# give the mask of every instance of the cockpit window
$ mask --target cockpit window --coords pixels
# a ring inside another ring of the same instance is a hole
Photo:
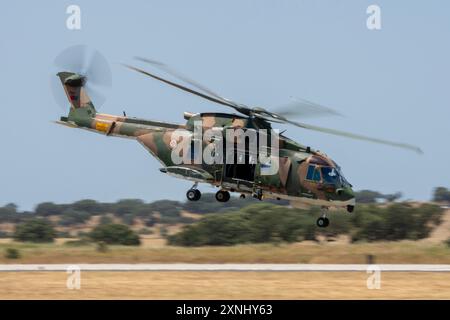
[[[341,181],[341,183],[345,186],[351,186],[351,185],[346,179],[344,175],[340,166],[338,165],[333,161],[333,162],[340,177]]]
[[[337,184],[339,181],[339,174],[337,170],[335,168],[331,167],[322,167],[321,169],[323,178],[326,183],[335,184]]]
[[[321,180],[320,171],[319,167],[317,167],[314,165],[309,165],[306,177],[307,180],[317,181],[318,182]]]
[[[315,166],[310,165],[309,167],[308,165],[308,169],[306,177],[307,180],[312,180],[313,178],[313,177]]]

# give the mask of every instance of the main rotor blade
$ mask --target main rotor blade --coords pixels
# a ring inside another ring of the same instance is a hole
[[[423,154],[423,151],[418,147],[413,145],[386,140],[370,137],[352,133],[338,130],[321,127],[302,123],[289,120],[286,120],[285,122],[305,129],[317,131],[333,135],[341,136],[354,139],[373,142],[376,143],[383,144],[410,150],[414,151],[420,154]]]
[[[343,116],[338,112],[328,107],[323,106],[313,102],[303,99],[297,98],[287,104],[280,107],[276,109],[277,114],[281,115],[285,117],[302,117],[300,118],[323,116]]]
[[[247,110],[238,106],[234,104],[208,95],[194,90],[176,83],[165,79],[160,77],[141,69],[137,68],[136,67],[124,64],[124,66],[130,69],[138,72],[148,76],[165,83],[187,92],[201,97],[207,100],[220,104],[231,107],[238,111],[242,113],[247,114],[246,112]]]
[[[265,113],[258,112],[254,112],[253,115],[254,117],[259,118],[266,121],[270,122],[281,123],[286,123],[286,121],[284,118],[274,117],[274,115],[270,113],[264,112]]]
[[[170,67],[164,63],[158,61],[136,56],[135,59],[149,64],[165,72],[170,75],[191,85],[211,96],[229,103],[233,104],[238,105],[238,104],[232,101],[221,96],[205,86],[191,79]]]
[[[233,101],[218,94],[212,90],[201,84],[191,79],[163,63],[158,61],[145,58],[141,57],[133,57],[138,60],[149,64],[157,68],[178,79],[202,91],[208,95],[211,96],[228,104],[231,104],[240,110],[247,110],[246,114],[248,115],[253,109],[244,104]]]

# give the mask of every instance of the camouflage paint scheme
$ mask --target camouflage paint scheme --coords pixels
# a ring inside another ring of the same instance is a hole
[[[253,194],[260,192],[264,197],[286,199],[293,201],[324,206],[354,206],[355,202],[351,186],[340,173],[340,169],[334,161],[324,154],[302,145],[282,135],[279,135],[279,156],[278,161],[279,169],[275,175],[260,175],[260,164],[256,165],[254,182],[249,183],[225,182],[223,178],[225,166],[221,164],[189,164],[177,165],[172,162],[171,155],[173,148],[172,133],[178,129],[184,129],[193,133],[194,121],[202,121],[203,132],[211,128],[234,128],[271,129],[270,123],[261,119],[249,118],[233,114],[219,113],[185,114],[186,124],[175,124],[128,117],[97,113],[84,88],[84,78],[74,73],[60,71],[58,75],[71,105],[70,111],[67,117],[62,117],[57,123],[71,127],[87,129],[108,136],[116,136],[136,139],[155,157],[162,163],[161,172],[196,182],[208,183],[217,187],[234,192]],[[324,166],[335,169],[341,178],[333,184],[326,183],[319,169]],[[311,164],[319,171],[320,179],[315,181],[307,178],[308,168]],[[202,139],[203,150],[211,142]],[[176,142],[180,142],[181,136]]]

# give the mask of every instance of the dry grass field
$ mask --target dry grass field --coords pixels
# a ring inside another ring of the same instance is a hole
[[[64,244],[65,240],[60,239],[53,244],[41,244],[19,243],[3,240],[0,244],[0,264],[11,263],[28,264],[49,263],[172,263],[176,262],[193,263],[334,263],[352,263],[363,264],[367,262],[366,257],[370,254],[375,256],[375,263],[442,264],[450,264],[450,249],[447,245],[440,243],[417,242],[409,241],[348,244],[344,242],[326,242],[322,243],[308,242],[275,245],[271,244],[254,244],[225,247],[202,247],[194,248],[166,246],[163,239],[153,239],[149,238],[143,240],[143,244],[138,247],[110,246],[107,252],[98,252],[95,245],[88,245],[72,247]],[[7,248],[17,248],[21,255],[21,259],[7,259],[4,253]]]
[[[184,272],[167,272],[81,272],[81,290],[68,290],[66,284],[68,275],[64,272],[0,272],[0,299],[349,299],[450,299],[450,273],[424,273],[382,272],[380,290],[369,290],[366,286],[367,274],[363,272]],[[450,248],[443,243],[417,242],[407,241],[351,244],[341,241],[317,243],[313,242],[274,245],[270,244],[256,244],[225,247],[207,247],[191,248],[167,246],[164,240],[145,236],[140,247],[109,246],[107,252],[98,252],[95,245],[69,246],[64,243],[74,239],[59,239],[52,244],[17,243],[7,239],[0,239],[0,264],[18,264],[61,263],[66,264],[91,263],[293,263],[366,263],[367,254],[375,255],[377,263],[403,263],[450,264]],[[4,253],[7,248],[17,248],[22,256],[18,259],[7,259]]]
[[[258,272],[81,272],[81,290],[69,290],[66,286],[67,276],[66,272],[0,272],[0,299],[450,299],[450,273],[409,273],[387,272],[381,274],[381,288],[369,290],[366,285],[368,275],[363,272]]]

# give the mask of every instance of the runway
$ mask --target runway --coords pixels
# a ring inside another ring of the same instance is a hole
[[[378,270],[386,272],[450,272],[450,264],[381,264],[377,265],[357,264],[197,264],[173,263],[171,264],[4,264],[0,265],[0,272],[21,272],[66,271],[70,270],[91,271],[118,271],[122,272],[133,271],[146,271],[150,272],[165,271],[197,271],[234,272],[366,272],[369,270]]]

